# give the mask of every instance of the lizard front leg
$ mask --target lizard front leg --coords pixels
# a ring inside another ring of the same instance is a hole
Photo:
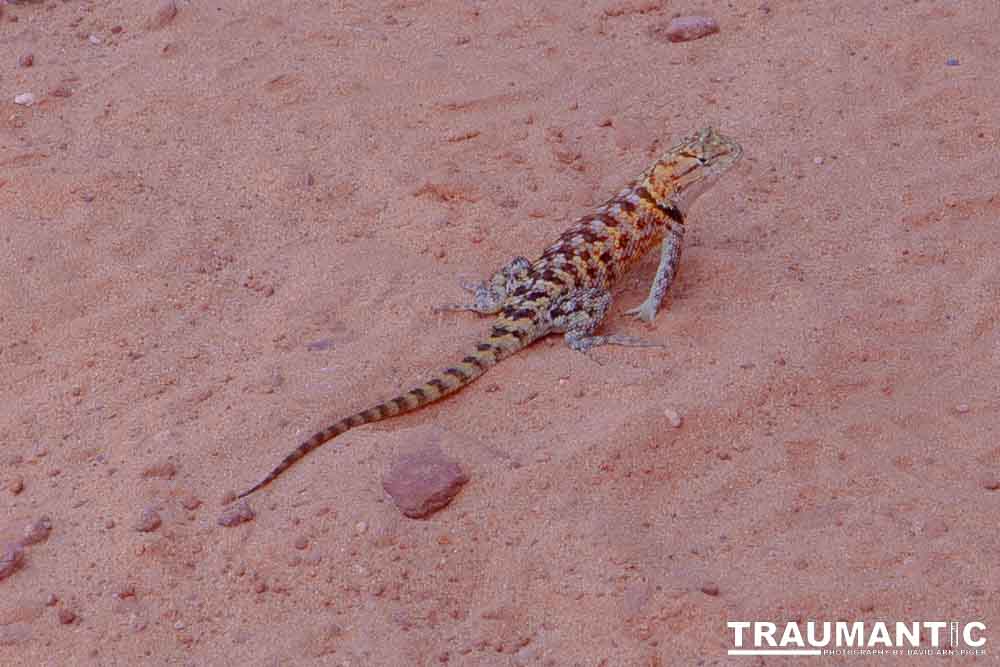
[[[670,228],[661,245],[660,262],[648,296],[640,306],[626,311],[626,314],[634,316],[646,322],[651,322],[655,317],[661,303],[676,275],[680,259],[684,232],[684,226],[677,225]]]
[[[525,280],[531,267],[531,262],[526,258],[518,256],[486,280],[478,283],[463,283],[460,287],[475,294],[473,303],[443,305],[434,308],[435,312],[469,310],[485,315],[496,314],[507,297],[511,293]]]
[[[608,291],[600,288],[588,288],[574,290],[555,302],[549,310],[549,316],[551,324],[551,331],[564,333],[565,342],[574,350],[585,352],[595,347],[607,344],[640,347],[651,347],[660,345],[629,336],[619,335],[595,336],[595,331],[603,319],[611,302],[611,296]]]

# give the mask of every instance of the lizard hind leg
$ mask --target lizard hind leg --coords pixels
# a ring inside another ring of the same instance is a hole
[[[619,335],[608,335],[598,336],[594,334],[604,317],[611,302],[611,295],[607,290],[596,288],[588,288],[573,291],[555,302],[549,312],[554,332],[562,332],[567,345],[577,351],[586,352],[595,347],[603,345],[615,345],[637,347],[663,347],[660,344],[629,336]]]
[[[462,288],[473,293],[473,303],[447,304],[435,307],[434,312],[461,311],[471,311],[484,315],[490,315],[498,313],[507,296],[526,280],[531,264],[529,260],[519,256],[514,259],[486,280],[478,283],[461,283]]]

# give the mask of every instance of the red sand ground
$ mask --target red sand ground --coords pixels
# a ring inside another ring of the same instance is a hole
[[[1000,5],[923,0],[685,3],[628,1],[526,3],[454,2],[185,2],[166,28],[149,29],[155,2],[53,0],[5,6],[0,25],[0,418],[2,535],[11,540],[40,515],[52,518],[53,534],[27,550],[23,567],[0,584],[0,665],[681,665],[764,664],[728,656],[727,620],[979,620],[987,623],[991,663],[1000,647],[998,379],[1000,272],[1000,85]],[[605,329],[664,341],[667,349],[601,349],[585,357],[553,338],[509,360],[453,399],[410,416],[348,433],[250,500],[258,518],[233,529],[216,525],[224,494],[248,487],[310,432],[427,377],[470,347],[489,326],[472,315],[435,316],[431,306],[461,298],[457,280],[481,277],[517,254],[535,254],[571,220],[616,191],[677,138],[710,123],[743,141],[746,158],[692,213],[681,278],[653,326],[622,316],[645,296],[655,257],[624,285]],[[429,424],[444,431],[443,447],[472,477],[453,504],[427,521],[405,519],[382,492],[381,475]],[[718,19],[720,34],[676,45],[662,36],[671,16],[696,12]],[[134,530],[144,508],[158,508],[163,526],[148,534]],[[38,98],[31,108],[12,104],[25,91]],[[669,427],[667,408],[684,416],[681,428]]]

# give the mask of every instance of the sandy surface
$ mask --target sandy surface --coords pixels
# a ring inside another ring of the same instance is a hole
[[[22,568],[0,583],[0,665],[617,665],[730,664],[727,620],[979,620],[1000,629],[1000,445],[997,441],[1000,348],[998,4],[915,1],[752,2],[562,1],[524,10],[487,2],[184,2],[165,28],[149,28],[156,2],[51,0],[4,6],[0,26],[0,536],[11,541],[42,515],[52,519],[52,535],[26,549]],[[470,314],[436,315],[431,306],[461,299],[458,280],[481,277],[518,254],[535,254],[569,222],[623,186],[675,139],[709,123],[742,140],[747,156],[692,212],[680,280],[653,326],[630,321],[622,312],[643,300],[655,257],[624,284],[604,329],[664,341],[667,349],[600,349],[587,357],[552,338],[503,363],[458,396],[407,417],[354,431],[308,458],[250,501],[258,517],[233,529],[217,526],[225,494],[248,487],[312,431],[426,378],[472,346],[489,325]],[[452,504],[428,520],[405,519],[382,490],[382,476],[401,453],[419,445],[430,426],[472,479]],[[662,33],[673,14],[708,13],[722,32],[693,43],[670,44]],[[163,524],[150,533],[135,530],[144,510],[157,510]],[[31,108],[12,103],[24,91],[37,97]]]

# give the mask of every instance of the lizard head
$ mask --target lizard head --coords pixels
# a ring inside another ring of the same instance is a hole
[[[741,158],[744,149],[736,142],[724,136],[711,127],[706,127],[676,145],[666,152],[648,172],[646,187],[658,200],[669,200],[685,214],[698,196],[711,187],[715,181]]]

